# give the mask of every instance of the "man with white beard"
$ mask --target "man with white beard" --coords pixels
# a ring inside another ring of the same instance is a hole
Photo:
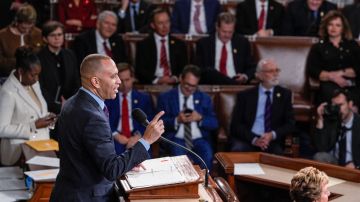
[[[277,154],[282,154],[284,147],[284,139],[286,135],[295,131],[295,122],[293,114],[292,101],[291,103],[292,97],[291,91],[279,86],[279,81],[278,79],[280,71],[276,62],[272,59],[262,59],[258,64],[255,75],[260,82],[257,87],[241,92],[237,96],[237,100],[232,114],[232,118],[230,127],[231,137],[231,151],[262,151]]]

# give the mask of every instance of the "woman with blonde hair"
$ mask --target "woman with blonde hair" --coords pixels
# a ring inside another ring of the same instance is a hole
[[[295,202],[327,202],[330,194],[328,190],[328,184],[329,180],[327,174],[313,167],[307,167],[302,169],[294,175],[291,181],[290,190],[290,195],[291,199]]]
[[[320,26],[319,33],[320,39],[319,43],[313,45],[308,57],[308,70],[310,77],[320,81],[320,97],[319,102],[329,101],[334,90],[339,89],[344,89],[348,90],[350,95],[358,107],[359,105],[359,98],[360,92],[359,88],[360,68],[360,48],[357,42],[353,40],[350,27],[345,17],[338,11],[330,11],[323,19]]]

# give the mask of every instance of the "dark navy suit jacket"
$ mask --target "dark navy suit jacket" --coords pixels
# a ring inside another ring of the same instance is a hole
[[[60,171],[57,177],[50,201],[55,202],[88,201],[115,201],[113,186],[113,182],[126,172],[132,169],[132,168],[148,158],[148,153],[143,145],[139,142],[132,148],[121,155],[117,155],[114,148],[113,139],[107,117],[95,99],[83,90],[80,90],[65,103],[58,121],[59,132],[62,134],[59,137],[60,167]]]
[[[132,89],[131,94],[131,106],[133,111],[135,108],[139,108],[143,110],[148,117],[148,121],[152,119],[154,114],[151,98],[148,94],[142,93]],[[114,100],[106,100],[105,103],[108,108],[109,112],[109,121],[111,129],[112,132],[116,131],[118,127],[119,122],[121,118],[121,105],[119,97],[119,92]],[[140,132],[142,135],[146,128],[136,121],[132,119],[133,128],[132,133],[133,134],[136,132]],[[125,145],[121,145],[121,144],[114,140],[115,147],[117,154],[120,154],[125,151]],[[131,116],[131,112],[129,112],[130,117]]]
[[[191,0],[180,0],[176,1],[174,6],[171,18],[171,32],[174,33],[188,33],[190,25],[191,11]],[[215,30],[215,24],[217,16],[220,10],[220,5],[218,0],[204,0],[203,2],[204,6],[206,23],[207,31],[207,33],[213,33]]]
[[[166,131],[166,136],[170,139],[174,138],[178,128],[175,128],[175,120],[180,112],[179,105],[179,97],[178,88],[174,88],[169,91],[164,93],[159,96],[158,101],[158,111],[164,110],[165,112],[162,118],[164,122]],[[210,131],[216,129],[218,126],[218,122],[215,114],[213,108],[210,96],[205,93],[197,91],[193,94],[194,106],[194,110],[201,114],[203,118],[199,126],[203,138],[207,139]]]

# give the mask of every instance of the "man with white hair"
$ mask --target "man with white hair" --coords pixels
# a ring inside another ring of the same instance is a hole
[[[295,122],[293,114],[293,110],[291,100],[291,91],[279,86],[279,81],[278,79],[280,71],[276,62],[272,59],[262,59],[258,64],[255,75],[260,82],[257,87],[241,92],[237,96],[237,101],[233,113],[230,129],[232,140],[232,151],[261,151],[278,154],[282,154],[284,146],[284,137],[288,134],[293,132],[295,128]]]
[[[117,29],[118,19],[115,13],[111,11],[106,10],[99,13],[96,25],[96,29],[85,32],[76,37],[73,48],[77,56],[79,62],[81,62],[87,55],[96,53],[109,56],[113,59],[116,64],[122,62],[126,62],[127,60],[125,48],[124,43],[121,37],[115,33]]]

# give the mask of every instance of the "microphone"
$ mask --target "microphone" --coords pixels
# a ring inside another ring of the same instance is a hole
[[[174,146],[179,147],[189,152],[195,156],[201,161],[205,168],[205,180],[204,185],[206,189],[208,186],[208,179],[209,171],[207,166],[203,159],[197,154],[193,151],[183,146],[168,139],[164,137],[160,136],[160,138],[161,140],[170,144]],[[149,125],[149,121],[147,119],[147,115],[139,108],[135,108],[132,112],[132,116],[134,119],[145,127],[146,127]]]

